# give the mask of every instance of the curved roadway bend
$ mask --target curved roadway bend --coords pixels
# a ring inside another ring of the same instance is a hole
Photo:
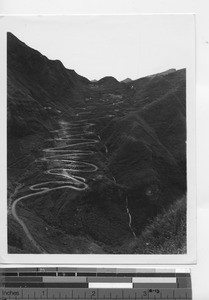
[[[47,161],[48,165],[48,169],[45,173],[54,177],[53,181],[48,181],[35,184],[29,187],[30,191],[32,192],[15,200],[12,205],[11,212],[14,218],[22,228],[32,245],[41,253],[47,253],[35,240],[24,222],[17,213],[17,204],[20,202],[33,197],[34,196],[45,194],[55,190],[68,188],[80,191],[87,189],[88,185],[85,177],[76,176],[79,173],[83,173],[96,172],[98,169],[97,165],[84,161],[79,160],[83,157],[89,156],[94,154],[94,151],[88,149],[89,146],[98,143],[99,140],[88,138],[86,138],[94,133],[89,129],[95,124],[91,123],[88,123],[86,119],[82,121],[68,122],[60,121],[60,129],[54,130],[51,132],[55,134],[55,139],[49,139],[49,141],[54,143],[55,146],[43,150],[44,152],[44,156],[40,161]]]
[[[25,234],[33,246],[41,253],[47,253],[37,242],[32,235],[24,222],[17,213],[17,207],[18,203],[34,196],[45,194],[56,190],[70,188],[78,191],[82,191],[88,188],[85,177],[77,176],[78,173],[88,173],[95,172],[99,169],[97,166],[89,162],[83,161],[84,158],[93,155],[95,152],[89,149],[88,147],[100,142],[101,139],[99,135],[98,139],[87,138],[93,134],[93,133],[90,129],[94,124],[85,119],[80,121],[70,122],[60,121],[60,129],[51,131],[56,136],[52,139],[47,140],[55,145],[54,146],[43,150],[45,156],[39,160],[47,162],[48,168],[45,172],[45,174],[53,176],[53,180],[35,184],[29,187],[30,193],[17,199],[12,203],[11,212],[14,218],[22,228]],[[128,203],[126,198],[126,208],[129,219],[129,226],[135,238],[137,238],[131,226],[131,215],[128,208]],[[109,150],[105,147],[106,153]],[[91,112],[86,112],[84,113],[88,114]],[[112,117],[112,114],[107,116]],[[77,114],[78,117],[81,114]]]

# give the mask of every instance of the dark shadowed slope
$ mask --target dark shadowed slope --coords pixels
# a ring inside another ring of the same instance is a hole
[[[63,104],[69,103],[73,104],[81,101],[83,85],[89,83],[88,79],[78,75],[75,71],[66,69],[59,60],[50,60],[37,51],[29,47],[10,33],[8,33],[8,74],[10,77],[12,69],[12,75],[15,76],[19,83],[27,87],[32,97],[36,98],[37,101],[45,105],[47,101],[53,102],[56,104],[60,103]]]
[[[149,218],[169,205],[186,192],[186,123],[185,80],[185,70],[168,73],[170,74],[156,76],[154,79],[144,78],[135,82],[135,101],[132,108],[132,112],[130,112],[121,117],[116,118],[103,130],[102,135],[105,140],[110,155],[108,167],[118,182],[126,187],[129,198],[130,210],[132,214],[133,225],[137,233],[141,231]],[[143,99],[145,98],[149,95],[149,99]],[[140,81],[144,81],[142,85]]]
[[[75,71],[66,69],[60,61],[56,60],[54,61],[50,60],[37,51],[29,47],[15,37],[12,33],[8,33],[7,44],[8,53],[7,54],[8,91],[8,127],[9,133],[20,135],[24,135],[40,128],[44,128],[44,122],[50,114],[58,114],[60,109],[69,110],[69,103],[71,107],[76,104],[82,103],[84,97],[83,93],[84,85],[89,83],[87,79],[78,75]]]
[[[7,120],[8,124],[8,137],[11,137],[8,144],[9,156],[12,145],[12,138],[16,145],[20,140],[18,139],[37,133],[39,134],[47,132],[54,117],[64,113],[71,113],[73,106],[78,105],[83,102],[85,85],[89,83],[88,79],[78,75],[75,71],[66,69],[60,61],[56,60],[54,61],[50,60],[37,51],[29,47],[15,37],[12,33],[7,33],[7,72],[8,76],[7,83],[7,106],[8,116]]]

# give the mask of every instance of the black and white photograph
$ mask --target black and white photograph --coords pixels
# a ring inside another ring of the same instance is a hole
[[[186,255],[188,251],[188,208],[190,204],[188,193],[188,108],[193,100],[192,92],[188,88],[193,66],[194,53],[193,18],[182,15],[138,15],[78,16],[42,17],[14,17],[12,23],[9,18],[6,33],[7,106],[7,254],[77,254]]]

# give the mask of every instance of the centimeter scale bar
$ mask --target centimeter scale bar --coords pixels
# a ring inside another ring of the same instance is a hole
[[[150,269],[106,268],[72,268],[0,268],[0,299],[4,300],[11,299],[86,299],[148,299],[192,299],[190,270],[180,269]]]

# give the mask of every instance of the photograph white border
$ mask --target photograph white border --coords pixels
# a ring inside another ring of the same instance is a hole
[[[7,92],[6,71],[6,36],[7,28],[3,26],[5,17],[1,17],[0,22],[0,50],[1,54],[0,59],[0,99],[1,107],[0,112],[1,132],[2,142],[0,146],[1,156],[1,170],[3,175],[1,179],[0,188],[1,199],[0,222],[0,234],[1,238],[0,249],[0,263],[4,264],[7,263],[18,264],[22,263],[27,264],[78,264],[90,264],[94,265],[103,264],[124,264],[122,265],[155,264],[159,265],[166,264],[192,264],[196,263],[196,172],[195,133],[196,131],[195,122],[195,52],[194,54],[194,59],[191,63],[191,67],[187,71],[187,173],[188,171],[187,180],[188,184],[187,203],[187,254],[163,255],[103,255],[99,254],[95,255],[91,254],[87,255],[76,255],[60,254],[56,255],[52,254],[7,254],[7,182],[6,170],[7,166],[7,143],[6,126],[7,122],[6,115]],[[191,14],[185,14],[194,18],[194,40],[193,42],[195,50],[195,17]],[[6,17],[10,18],[14,17]]]

